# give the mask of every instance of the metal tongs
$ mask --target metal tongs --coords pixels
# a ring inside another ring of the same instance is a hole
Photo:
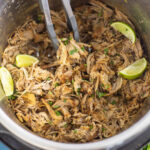
[[[48,0],[39,0],[39,4],[42,12],[44,13],[46,24],[47,30],[50,38],[52,42],[53,46],[55,49],[56,50],[57,50],[59,46],[59,42],[56,35],[52,21],[50,12],[50,8],[49,5]],[[77,23],[74,15],[70,4],[70,0],[61,0],[64,7],[67,19],[67,24],[69,28],[69,29],[73,31],[74,38],[78,43],[79,41],[79,35]]]

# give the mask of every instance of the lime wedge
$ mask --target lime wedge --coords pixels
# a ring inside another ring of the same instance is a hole
[[[19,67],[26,67],[30,66],[36,62],[38,62],[38,59],[36,57],[29,55],[20,55],[22,54],[16,56],[16,66]]]
[[[3,88],[6,95],[7,96],[9,96],[13,94],[14,90],[14,85],[11,74],[10,73],[5,67],[1,67],[0,70],[0,77]]]
[[[112,26],[115,30],[120,32],[129,39],[130,39],[132,43],[135,43],[136,39],[136,35],[134,31],[129,25],[122,22],[115,22],[111,24],[111,28]]]
[[[142,74],[146,68],[147,66],[147,62],[145,58],[141,58],[143,59],[140,59],[136,61],[132,64],[130,65],[126,68],[119,72],[119,73],[123,78],[130,79],[135,79],[142,75]]]

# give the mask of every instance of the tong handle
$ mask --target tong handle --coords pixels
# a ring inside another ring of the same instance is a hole
[[[73,31],[74,35],[74,39],[78,42],[79,42],[79,33],[77,24],[76,19],[74,15],[70,4],[70,0],[61,0],[64,7],[67,18],[68,27]]]
[[[59,42],[56,35],[53,25],[50,13],[50,10],[48,0],[39,0],[39,3],[40,7],[44,14],[47,28],[48,32],[48,34],[52,42],[53,46],[55,49],[56,50],[57,50],[59,46]]]

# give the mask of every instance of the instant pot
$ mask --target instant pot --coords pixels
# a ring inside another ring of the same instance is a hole
[[[145,100],[145,105],[143,109],[139,114],[139,116],[135,122],[129,128],[122,132],[110,138],[101,141],[81,144],[65,143],[56,142],[42,138],[38,136],[33,133],[28,129],[21,124],[16,118],[10,107],[7,99],[4,94],[1,85],[0,87],[0,122],[10,133],[26,143],[36,147],[40,149],[59,150],[93,150],[112,149],[116,149],[122,145],[128,144],[132,140],[137,138],[140,134],[147,130],[150,125],[150,110],[149,112],[150,104],[150,100]],[[37,0],[0,0],[0,52],[2,56],[3,51],[7,44],[7,40],[11,33],[19,26],[23,24],[28,16],[33,16],[40,12],[39,6]],[[136,27],[136,30],[139,34],[140,39],[141,37],[143,47],[146,55],[150,59],[150,0],[101,0],[107,4],[111,7],[115,7],[117,8],[127,15]],[[61,0],[51,0],[49,1],[51,9],[58,11],[62,7]],[[73,8],[78,6],[83,5],[89,1],[87,0],[71,0],[71,4]]]

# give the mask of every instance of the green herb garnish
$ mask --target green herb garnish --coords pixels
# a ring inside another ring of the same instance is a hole
[[[74,80],[72,78],[72,83],[74,86]]]
[[[65,40],[64,43],[66,45],[70,44],[69,43],[69,40]]]
[[[102,132],[103,132],[107,129],[104,128],[102,128]]]
[[[106,95],[106,93],[100,92],[97,91],[96,93],[99,98],[100,98]]]
[[[76,128],[74,131],[75,135],[77,132]]]
[[[53,122],[51,121],[48,122],[51,126]]]
[[[50,80],[50,77],[49,77],[45,80],[48,81]]]
[[[38,15],[38,19],[37,17],[38,22],[42,22],[42,15]]]
[[[59,84],[58,82],[56,83],[55,84],[55,88],[60,85]]]
[[[71,55],[73,55],[73,54],[78,52],[78,50],[76,48],[72,50],[68,53]]]
[[[114,65],[114,61],[112,59],[110,62],[111,65]]]
[[[87,64],[84,64],[85,67],[87,67]]]
[[[98,12],[98,17],[102,17],[103,13],[103,9],[102,7],[99,13]]]
[[[64,103],[66,103],[66,101],[68,100],[64,99]]]
[[[101,87],[104,87],[104,84],[102,82]]]
[[[61,106],[56,105],[52,107],[55,109],[56,109],[60,107]]]
[[[105,89],[109,89],[110,86],[107,84],[105,87]]]
[[[69,37],[65,40],[64,38],[61,38],[61,41],[65,44],[63,45],[68,45],[70,41],[72,38],[73,37]]]
[[[52,95],[54,94],[50,91],[49,90],[48,94]]]
[[[145,96],[144,95],[144,94],[145,93],[141,94],[141,97]]]
[[[50,101],[48,102],[50,106],[54,105],[52,104],[54,103]]]
[[[60,111],[55,110],[55,112],[57,116],[61,116],[61,115]]]
[[[116,56],[120,56],[120,54],[118,53],[116,53]]]
[[[82,51],[85,51],[85,47],[83,45],[81,48]]]
[[[105,108],[104,107],[103,112],[106,112],[108,110]]]
[[[67,128],[68,124],[66,123],[65,122],[64,127]]]
[[[78,96],[80,94],[81,88],[78,88],[77,91]]]
[[[89,126],[91,131],[93,129],[93,125],[92,125]]]
[[[8,100],[15,100],[17,97],[13,95],[9,96],[8,95]]]
[[[96,96],[93,94],[90,96],[93,98]]]
[[[116,103],[116,101],[114,100],[110,103],[113,105],[117,104]]]
[[[17,67],[16,64],[13,64],[14,67]]]
[[[68,38],[69,41],[73,39],[72,38],[70,35]]]
[[[107,48],[104,49],[104,54],[107,55],[108,55],[108,53],[109,49]]]

